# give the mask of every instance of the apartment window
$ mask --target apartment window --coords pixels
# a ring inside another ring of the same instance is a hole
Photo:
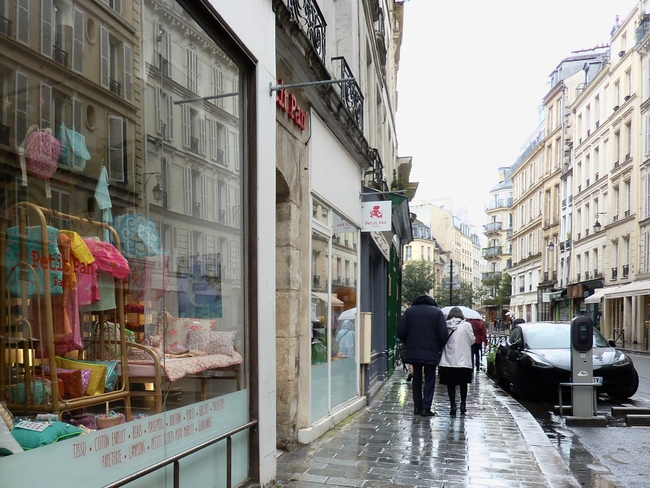
[[[614,212],[613,221],[618,220],[618,219],[620,215],[620,191],[618,186],[613,187],[613,198]]]
[[[122,13],[122,0],[102,0],[102,2],[112,9],[117,13],[121,15]]]
[[[132,98],[132,50],[131,46],[122,43],[111,35],[108,29],[102,26],[100,33],[100,51],[101,55],[100,72],[100,79],[101,85],[117,95],[122,97],[130,101]]]
[[[412,249],[410,245],[406,245],[408,246],[405,246],[405,260],[408,261],[412,260]]]
[[[627,88],[627,92],[626,95],[629,96],[632,94],[632,80],[631,69],[626,71],[625,75]]]
[[[183,104],[183,146],[195,154],[205,154],[206,144],[206,121],[205,116],[193,107],[188,104]]]
[[[632,144],[632,126],[631,122],[629,122],[625,125],[627,138],[626,161],[630,156],[631,158]]]
[[[600,120],[600,109],[601,111],[600,102],[600,96],[596,95],[594,99],[594,116],[596,127],[597,128],[598,128]]]
[[[189,46],[186,50],[186,70],[187,74],[186,83],[186,87],[191,91],[198,94],[199,78],[199,56],[197,52]]]
[[[644,155],[646,155],[650,154],[650,113],[646,113],[644,116]]]
[[[108,170],[110,179],[116,182],[126,182],[126,165],[127,151],[125,139],[125,135],[127,126],[127,122],[122,117],[113,115],[109,115],[108,120]]]
[[[650,271],[650,232],[646,231],[642,233],[641,240],[640,252],[641,256],[641,266],[642,272],[646,273]]]
[[[620,131],[618,131],[614,133],[614,149],[615,151],[614,156],[614,160],[616,164],[620,162],[621,148],[621,142]]]
[[[171,91],[168,92],[159,87],[156,87],[155,92],[156,127],[157,134],[166,141],[173,141],[173,115],[174,105]]]
[[[618,80],[614,83],[614,93],[613,97],[614,99],[614,103],[616,107],[620,106],[620,84]]]
[[[172,77],[172,36],[170,31],[165,28],[164,24],[157,19],[154,19],[154,36],[155,56],[154,58],[155,66],[160,69],[162,75],[168,77]]]
[[[629,180],[628,180],[624,182],[625,200],[626,198],[625,205],[625,217],[629,217],[631,210],[631,185]]]
[[[643,195],[643,219],[650,217],[650,173],[646,168],[643,173],[642,179]]]

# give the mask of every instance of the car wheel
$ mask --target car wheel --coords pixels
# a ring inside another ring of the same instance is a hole
[[[495,361],[495,380],[498,386],[502,387],[505,391],[509,391],[510,387],[510,382],[504,377],[503,370],[502,361],[497,357]]]
[[[533,396],[529,383],[525,378],[522,372],[518,369],[515,376],[514,383],[514,389],[516,394],[523,399],[531,399]]]
[[[633,381],[630,387],[626,390],[618,392],[609,393],[609,396],[617,400],[625,400],[633,396],[637,391],[639,384],[639,380],[638,373],[634,370],[634,374]]]

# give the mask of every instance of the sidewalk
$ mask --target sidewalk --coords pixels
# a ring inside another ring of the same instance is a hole
[[[470,386],[467,415],[450,417],[446,387],[437,384],[435,398],[436,417],[414,416],[410,384],[401,370],[396,370],[372,404],[357,412],[312,444],[301,446],[288,453],[282,453],[277,460],[277,487],[308,488],[320,486],[378,488],[389,487],[425,487],[429,488],[476,487],[576,488],[580,486],[540,426],[527,410],[500,389],[481,371]]]

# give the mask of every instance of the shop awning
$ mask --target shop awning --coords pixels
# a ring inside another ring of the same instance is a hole
[[[588,304],[600,303],[603,297],[618,290],[622,286],[610,286],[612,287],[607,287],[596,289],[593,294],[586,298],[584,302]]]
[[[327,303],[328,299],[328,295],[326,293],[312,292],[312,296],[326,303]],[[334,295],[331,295],[331,300],[333,308],[334,307],[343,307],[344,303]]]
[[[636,281],[619,287],[615,290],[605,295],[605,299],[609,299],[627,297],[646,295],[650,295],[650,280],[644,280],[640,281]]]

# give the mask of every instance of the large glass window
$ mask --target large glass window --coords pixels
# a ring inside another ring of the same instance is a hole
[[[103,427],[113,430],[107,435],[100,431],[59,445],[67,454],[56,457],[61,466],[74,459],[91,487],[142,469],[142,459],[177,453],[248,421],[244,276],[244,182],[242,92],[246,79],[238,63],[174,0],[155,0],[122,9],[122,2],[103,1],[111,10],[92,0],[39,0],[35,9],[22,0],[3,1],[0,72],[0,212],[0,400],[17,419],[36,420],[39,413],[64,422],[74,434]],[[225,478],[224,450],[215,446],[213,461]],[[247,457],[245,432],[235,442],[236,456]],[[232,481],[246,479],[247,462],[236,466]],[[13,487],[13,476],[10,463],[1,476]],[[65,485],[56,475],[46,476],[52,485]],[[38,456],[39,448],[19,455]]]
[[[315,202],[313,206],[312,259],[311,340],[311,422],[322,418],[339,405],[358,395],[357,340],[358,325],[357,292],[357,246],[359,230],[322,203]]]

